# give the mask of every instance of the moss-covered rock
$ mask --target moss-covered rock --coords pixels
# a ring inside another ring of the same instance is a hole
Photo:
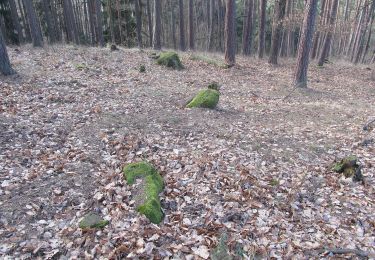
[[[361,167],[356,156],[351,155],[351,156],[346,157],[337,162],[336,161],[333,165],[332,170],[338,173],[343,173],[346,178],[352,177],[354,181],[359,181],[363,180],[363,177],[361,171]]]
[[[139,70],[139,72],[144,73],[146,72],[146,68],[145,65],[140,65]]]
[[[157,59],[157,64],[179,70],[184,68],[183,67],[179,57],[177,53],[173,52],[162,52]]]
[[[84,217],[79,223],[79,227],[83,229],[96,228],[103,228],[110,223],[108,222],[110,221],[105,220],[97,214],[91,212],[84,216]]]
[[[211,89],[215,90],[220,91],[220,85],[216,82],[212,82],[214,83],[209,84],[207,88],[210,89]]]
[[[219,91],[212,89],[206,89],[198,92],[198,94],[185,106],[188,108],[193,108],[197,107],[208,108],[212,109],[216,107],[219,101],[220,93]]]
[[[152,223],[159,224],[162,220],[164,215],[162,211],[159,197],[159,193],[163,191],[164,185],[163,179],[154,167],[150,164],[146,162],[141,162],[137,163],[132,163],[126,166],[123,171],[124,172],[124,176],[128,184],[131,185],[135,183],[137,179],[140,179],[140,184],[134,188],[134,192],[133,194],[137,211],[146,216]]]

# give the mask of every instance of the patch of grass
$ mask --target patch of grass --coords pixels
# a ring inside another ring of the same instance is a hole
[[[273,186],[278,186],[280,184],[279,180],[275,179],[273,179],[270,181],[270,185]]]
[[[217,66],[217,67],[226,69],[230,67],[229,66],[223,62],[219,60],[214,59],[203,55],[194,54],[190,56],[190,60],[197,61],[201,61],[211,65]]]
[[[77,70],[83,70],[88,68],[86,64],[82,63],[78,64],[76,64],[75,67]]]

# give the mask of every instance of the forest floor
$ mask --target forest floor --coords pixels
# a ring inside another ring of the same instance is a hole
[[[19,49],[9,48],[9,55],[18,75],[0,78],[0,257],[18,258],[113,258],[142,258],[207,259],[220,242],[227,245],[232,256],[249,258],[282,257],[307,258],[365,256],[374,257],[375,239],[375,130],[364,131],[363,126],[375,117],[375,82],[371,76],[375,69],[338,62],[330,63],[319,69],[312,61],[309,73],[309,88],[301,90],[291,88],[294,61],[281,59],[281,65],[275,67],[257,59],[239,57],[237,66],[227,69],[192,60],[189,53],[181,54],[185,70],[175,71],[157,65],[149,57],[150,51],[129,50],[111,51],[106,49],[59,46],[34,49],[26,46]],[[135,211],[129,187],[123,180],[122,167],[128,163],[142,160],[151,161],[164,177],[166,188],[161,197],[165,218],[162,224],[154,225]],[[222,85],[219,106],[215,110],[183,109],[182,105],[195,93],[215,80]],[[363,167],[364,182],[354,182],[331,170],[333,160],[355,154]],[[79,219],[89,211],[96,211],[111,222],[102,230],[82,231],[78,226]],[[138,67],[145,64],[146,73],[140,73]]]

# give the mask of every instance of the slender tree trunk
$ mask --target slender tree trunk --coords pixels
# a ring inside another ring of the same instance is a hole
[[[108,0],[107,7],[108,7],[107,9],[109,20],[110,31],[111,37],[111,43],[114,44],[116,43],[114,28],[114,19],[112,11],[112,0]]]
[[[147,0],[146,5],[147,3],[147,10],[148,24],[150,45],[152,48],[153,42],[153,33],[152,18],[151,7],[150,0]]]
[[[180,49],[181,51],[185,51],[186,50],[185,37],[185,31],[184,14],[184,9],[183,0],[179,0],[179,20],[180,38]]]
[[[271,43],[271,50],[269,59],[269,63],[275,65],[277,64],[278,55],[280,46],[280,41],[282,33],[282,21],[284,18],[285,14],[286,0],[279,0],[275,2],[274,20],[272,36]]]
[[[193,17],[194,19],[193,8],[193,0],[189,0],[188,2],[189,4],[188,8],[189,14],[189,47],[192,51],[193,50],[195,49],[194,34],[194,22]]]
[[[45,16],[46,24],[47,22],[47,27],[48,35],[50,43],[52,43],[56,42],[56,32],[52,19],[50,8],[49,3],[50,5],[50,1],[47,0],[43,0],[42,3]]]
[[[99,45],[100,47],[104,47],[103,29],[102,26],[102,17],[101,2],[100,0],[96,0],[95,2],[96,16],[96,24],[97,30],[98,36],[97,34]]]
[[[210,4],[210,25],[208,35],[208,50],[212,50],[213,35],[214,29],[214,25],[215,7],[215,0],[209,0],[207,1],[211,1]]]
[[[39,23],[35,10],[33,6],[32,1],[28,0],[23,0],[24,3],[27,15],[29,22],[33,44],[34,47],[43,47],[43,38],[40,27]]]
[[[304,18],[298,50],[297,59],[297,63],[294,76],[294,83],[296,87],[307,87],[307,73],[309,62],[309,58],[312,40],[314,34],[315,20],[316,16],[317,4],[318,0],[307,0],[305,4],[305,9]]]
[[[154,0],[154,11],[155,21],[153,33],[154,33],[153,38],[153,48],[156,50],[160,50],[161,48],[161,0]]]
[[[225,60],[227,64],[227,65],[232,66],[235,64],[236,42],[236,25],[235,21],[236,9],[236,5],[235,0],[226,0],[226,5],[225,26]]]
[[[26,13],[23,1],[22,0],[18,0],[18,5],[20,9],[20,11],[23,27],[25,31],[25,39],[23,39],[27,42],[32,42],[30,29],[26,18]]]
[[[97,41],[97,36],[96,38],[97,33],[96,32],[96,28],[95,23],[96,25],[95,18],[95,10],[94,1],[96,0],[88,0],[88,6],[89,20],[90,24],[91,38],[91,44],[94,45],[95,45]]]
[[[324,62],[328,56],[331,43],[333,26],[334,26],[336,18],[338,4],[338,0],[333,0],[332,6],[331,9],[329,24],[330,26],[329,30],[327,33],[318,62],[318,66],[323,66]]]
[[[258,56],[260,59],[263,58],[265,50],[265,35],[266,17],[266,10],[267,0],[260,0],[260,5],[259,24],[259,30],[258,49]]]
[[[177,49],[177,45],[176,32],[176,21],[174,9],[174,4],[171,3],[171,26],[172,32],[173,48],[176,49]]]
[[[0,31],[0,73],[4,75],[10,75],[15,74],[15,71],[12,69],[7,51],[5,44],[5,43],[1,30]]]
[[[248,3],[247,10],[247,15],[244,20],[244,30],[242,42],[243,52],[244,55],[250,55],[251,53],[252,44],[253,24],[253,8],[254,4],[253,1],[255,0],[248,0],[247,5]]]
[[[139,2],[138,0],[134,0],[135,5],[136,23],[137,40],[137,44],[139,48],[142,48],[142,37],[141,33],[142,29],[142,23],[140,7]]]
[[[313,43],[312,53],[311,55],[312,59],[315,59],[317,56],[318,52],[318,48],[320,37],[320,32],[321,31],[317,30],[315,35]],[[320,25],[322,26],[323,25],[324,11],[326,3],[326,0],[322,0],[321,3],[320,21]]]
[[[19,18],[17,8],[15,1],[16,0],[9,0],[11,15],[12,19],[12,23],[17,32],[17,38],[18,44],[22,44],[24,41],[21,24],[20,25]]]

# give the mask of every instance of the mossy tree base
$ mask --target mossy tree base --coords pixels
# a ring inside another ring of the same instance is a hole
[[[177,53],[173,52],[162,52],[157,58],[156,60],[157,64],[172,68],[178,70],[184,69],[183,68],[183,66]]]
[[[220,94],[218,90],[212,89],[206,89],[198,92],[198,94],[185,106],[188,108],[195,108],[197,107],[214,109],[217,105],[219,101]]]
[[[133,194],[137,211],[146,216],[151,222],[155,224],[159,224],[162,220],[164,216],[161,207],[160,203],[159,194],[164,189],[164,183],[162,178],[155,168],[147,162],[141,162],[137,163],[132,163],[126,166],[123,171],[126,180],[129,185],[133,185],[136,181],[136,180],[140,180],[140,184],[135,187]]]

